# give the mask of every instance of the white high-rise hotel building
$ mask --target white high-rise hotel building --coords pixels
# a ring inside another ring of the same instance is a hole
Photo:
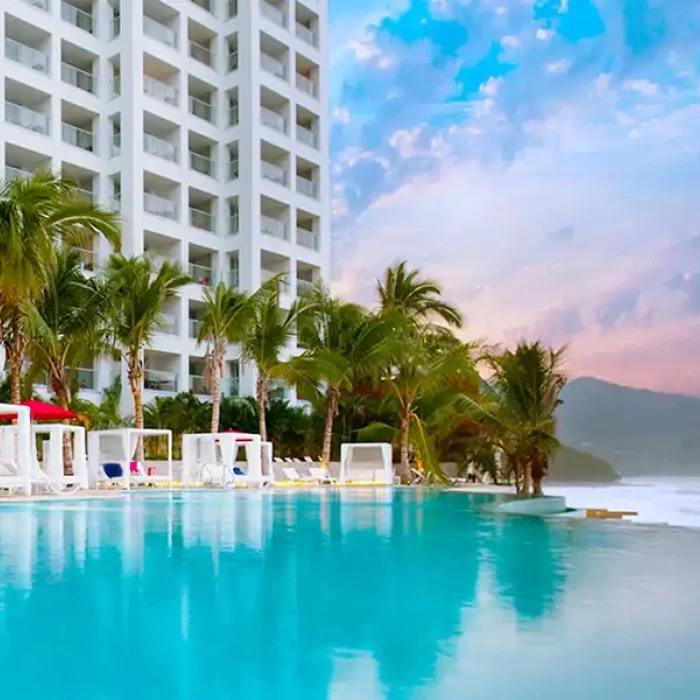
[[[49,167],[75,180],[87,196],[122,213],[124,252],[180,262],[196,282],[185,287],[179,299],[165,310],[168,326],[145,353],[145,399],[182,390],[204,395],[204,349],[194,342],[204,287],[221,280],[250,292],[276,273],[284,272],[282,302],[288,306],[299,291],[328,274],[330,258],[328,100],[326,46],[327,8],[325,0],[0,0],[0,29],[5,47],[0,67],[0,166],[7,178]],[[253,370],[239,365],[237,349],[231,348],[223,391],[244,395],[253,394]],[[81,370],[81,382],[88,397],[96,398],[118,370],[109,360]],[[106,261],[110,246],[97,240],[93,249],[83,253],[85,267],[93,269]]]

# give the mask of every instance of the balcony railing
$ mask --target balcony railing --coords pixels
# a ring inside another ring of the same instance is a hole
[[[215,110],[214,105],[193,96],[189,96],[189,110],[191,114],[207,121],[213,123],[215,118]]]
[[[178,102],[178,92],[177,88],[159,80],[149,75],[144,75],[143,81],[144,91],[145,94],[172,105],[177,106]]]
[[[206,46],[192,40],[189,40],[189,53],[192,58],[208,66],[212,66],[214,61],[214,53]]]
[[[231,19],[238,15],[238,0],[227,0],[227,19]]]
[[[285,240],[287,239],[287,227],[285,222],[270,216],[262,215],[261,218],[261,233]]]
[[[161,370],[146,369],[144,372],[144,387],[146,390],[157,391],[167,393],[175,393],[178,389],[178,376],[173,372]]]
[[[162,313],[162,324],[160,328],[160,332],[169,335],[179,335],[179,331],[178,316],[173,313]]]
[[[237,378],[222,378],[221,382],[222,394],[226,396],[232,397],[236,397],[240,395],[240,380]]]
[[[76,380],[79,390],[96,390],[96,380],[95,378],[96,374],[95,369],[89,368],[78,368],[76,371]]]
[[[298,192],[312,198],[317,198],[317,184],[312,180],[300,175],[297,175],[297,192]]]
[[[279,26],[284,27],[285,25],[285,16],[283,11],[276,6],[265,0],[260,0],[260,5],[261,13],[263,16]]]
[[[189,275],[195,283],[207,286],[213,286],[214,282],[212,267],[193,263],[189,263]]]
[[[111,79],[110,84],[110,98],[114,98],[120,96],[121,92],[121,81],[120,76],[116,75]]]
[[[50,117],[42,112],[38,112],[27,107],[6,100],[5,105],[5,121],[12,124],[25,128],[37,133],[48,135],[50,130]]]
[[[297,140],[313,148],[318,148],[318,137],[316,132],[308,128],[298,124],[297,127]]]
[[[215,232],[215,215],[209,212],[192,207],[189,208],[190,218],[190,225],[199,229],[211,232]]]
[[[121,27],[121,20],[120,16],[116,16],[110,21],[109,28],[109,36],[110,40],[115,38],[120,35]]]
[[[19,63],[31,69],[44,73],[49,73],[49,56],[48,54],[17,41],[10,38],[5,38],[5,57],[9,60]]]
[[[80,128],[68,123],[63,122],[61,126],[62,132],[62,141],[69,144],[91,152],[95,152],[95,136],[93,132]]]
[[[81,187],[77,187],[76,191],[81,198],[86,201],[93,204],[96,203],[96,194],[93,190]]]
[[[304,41],[314,47],[318,46],[317,45],[316,36],[314,30],[299,22],[296,22],[296,36],[300,39]]]
[[[63,82],[70,84],[80,89],[93,94],[96,94],[96,80],[91,72],[84,70],[63,61],[61,67],[61,77]]]
[[[189,337],[196,338],[199,332],[201,325],[201,319],[189,318]]]
[[[297,228],[296,241],[298,245],[314,250],[319,250],[319,236],[317,232],[302,228]]]
[[[238,103],[234,103],[229,106],[228,114],[229,118],[229,126],[234,126],[238,125],[239,121],[239,107]]]
[[[209,12],[214,13],[215,9],[216,0],[191,0],[192,3],[201,8]]]
[[[297,278],[296,282],[297,288],[297,292],[299,295],[303,294],[307,294],[311,293],[314,289],[315,284],[311,281]]]
[[[228,70],[229,72],[237,70],[239,66],[239,58],[237,49],[229,50],[228,59]]]
[[[296,84],[298,89],[303,92],[313,97],[317,97],[317,87],[315,82],[309,78],[301,74],[297,73],[296,78]]]
[[[262,177],[278,184],[285,186],[287,185],[287,170],[281,166],[265,161],[261,161],[261,171]]]
[[[49,7],[49,0],[26,0],[24,1],[33,6],[43,10],[48,11]]]
[[[264,52],[261,52],[261,68],[265,71],[274,75],[282,79],[286,79],[287,76],[286,65],[276,58]]]
[[[234,158],[229,161],[229,167],[228,180],[236,180],[239,176],[239,162],[238,158]]]
[[[90,33],[94,33],[94,19],[92,14],[74,6],[64,0],[61,3],[61,15],[62,19]]]
[[[118,214],[121,210],[121,196],[117,194],[118,195],[112,195],[109,199],[109,209]]]
[[[284,116],[266,107],[261,107],[261,120],[264,125],[283,133],[286,133],[287,129],[286,120]]]
[[[176,145],[166,140],[149,133],[143,133],[143,141],[144,151],[149,154],[173,162],[178,162],[178,149]]]
[[[287,388],[285,384],[282,380],[275,379],[267,381],[267,390],[269,399],[274,400],[283,400],[286,398],[286,394]]]
[[[122,134],[118,133],[113,134],[111,150],[111,156],[114,157],[119,156],[121,152],[121,135]]]
[[[34,173],[20,168],[16,168],[12,166],[5,166],[5,180],[24,179],[28,179],[33,177]]]
[[[240,273],[239,269],[230,269],[227,274],[227,280],[228,286],[232,289],[238,289],[240,285]]]
[[[290,291],[290,284],[288,272],[284,272],[278,279],[279,287],[279,292],[282,294],[288,294]],[[263,284],[280,274],[281,271],[273,271],[263,268],[261,271],[261,281]]]
[[[74,249],[79,253],[80,267],[85,271],[94,271],[96,264],[96,256],[93,250],[89,249],[79,248]]]
[[[145,34],[164,44],[173,48],[177,48],[178,44],[178,37],[177,32],[166,25],[144,14],[143,21],[143,30]]]
[[[177,202],[171,200],[145,191],[144,196],[144,210],[152,214],[173,220],[178,220],[178,207]]]
[[[192,393],[201,395],[210,396],[212,392],[208,385],[207,379],[201,375],[190,375],[189,379],[190,381],[189,388]]]
[[[228,228],[229,235],[238,235],[240,232],[240,216],[237,210],[229,215],[229,230]]]
[[[216,177],[216,164],[214,159],[192,151],[189,152],[190,162],[190,168],[198,172],[212,177]]]

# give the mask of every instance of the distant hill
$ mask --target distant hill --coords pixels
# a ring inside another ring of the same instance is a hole
[[[562,443],[587,452],[607,461],[623,476],[644,475],[700,475],[700,398],[629,388],[590,378],[573,380],[562,392],[563,403],[557,412],[557,434]]]
[[[563,445],[555,454],[549,466],[547,481],[552,482],[584,482],[609,483],[617,481],[619,477],[611,464],[590,454]]]

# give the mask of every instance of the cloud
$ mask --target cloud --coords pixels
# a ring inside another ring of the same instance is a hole
[[[646,97],[656,97],[659,93],[659,85],[648,80],[644,79],[633,79],[623,82],[623,89],[635,92]]]
[[[345,107],[339,106],[335,106],[332,111],[332,116],[335,121],[344,124],[348,124],[350,121],[350,114],[349,110]]]

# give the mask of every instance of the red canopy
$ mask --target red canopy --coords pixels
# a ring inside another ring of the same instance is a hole
[[[30,410],[30,416],[32,421],[50,421],[71,420],[79,418],[76,414],[71,411],[62,408],[56,405],[34,400],[30,400],[19,403],[19,405],[28,407]],[[13,419],[17,416],[16,412],[8,411],[2,411],[0,414],[0,419]]]

